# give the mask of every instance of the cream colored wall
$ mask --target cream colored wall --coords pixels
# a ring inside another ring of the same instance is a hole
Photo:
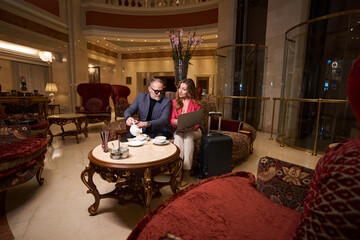
[[[0,59],[0,79],[1,91],[4,92],[8,92],[13,89],[14,90],[12,78],[13,80],[12,73],[11,62],[8,60],[4,60]]]
[[[121,82],[127,86],[131,89],[131,93],[129,97],[129,101],[132,102],[135,98],[139,92],[138,87],[138,82],[143,83],[143,77],[137,79],[137,73],[154,73],[165,72],[170,73],[174,76],[174,64],[172,58],[164,58],[162,59],[146,59],[126,60],[122,60],[121,65],[125,68],[124,72],[121,72]],[[214,57],[193,57],[190,61],[193,65],[189,65],[188,72],[188,78],[192,78],[196,82],[196,76],[210,76],[210,83],[216,72],[216,68],[215,61]],[[132,77],[132,84],[128,85],[125,84],[126,77]],[[210,86],[210,91],[212,90],[212,86]]]

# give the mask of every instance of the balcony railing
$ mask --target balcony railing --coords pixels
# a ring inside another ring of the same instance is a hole
[[[106,4],[117,6],[127,7],[142,8],[153,8],[172,7],[184,6],[193,5],[200,4],[200,3],[213,1],[215,0],[95,0],[91,2],[94,2]],[[87,1],[82,1],[85,2],[89,2]]]
[[[264,114],[266,107],[266,102],[271,99],[269,98],[271,97],[260,97],[240,96],[213,96],[218,99],[217,104],[217,109],[222,111],[224,116],[225,115],[234,115],[232,114],[227,114],[226,111],[227,109],[225,108],[226,102],[225,104],[225,99],[230,99],[233,101],[241,101],[244,103],[244,107],[240,109],[240,115],[243,117],[240,119],[236,119],[232,118],[235,120],[240,120],[253,126],[256,130],[263,131],[264,122],[264,118],[265,118]],[[246,118],[248,113],[259,112],[260,108],[261,110],[261,115],[255,115],[250,121]],[[252,101],[252,103],[250,107],[249,107],[248,101]]]

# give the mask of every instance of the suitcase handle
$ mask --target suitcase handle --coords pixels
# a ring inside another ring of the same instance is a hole
[[[211,121],[212,116],[219,116],[218,128],[218,132],[220,132],[221,126],[221,124],[222,112],[212,112],[214,111],[210,112],[209,111],[208,127],[208,131],[207,135],[210,135],[210,131]]]

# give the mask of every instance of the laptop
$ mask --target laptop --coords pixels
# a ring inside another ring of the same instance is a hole
[[[177,130],[181,130],[200,124],[203,117],[203,110],[201,107],[201,109],[194,111],[178,115],[178,117]]]

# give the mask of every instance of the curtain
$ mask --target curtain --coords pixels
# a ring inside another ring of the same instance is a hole
[[[37,89],[40,94],[45,94],[45,87],[47,82],[52,82],[52,74],[51,70],[52,70],[50,66],[46,66],[24,63],[16,62],[12,62],[13,78],[14,76],[13,82],[16,90],[20,90],[21,85],[21,81],[23,78],[26,82],[27,92],[32,92]]]

